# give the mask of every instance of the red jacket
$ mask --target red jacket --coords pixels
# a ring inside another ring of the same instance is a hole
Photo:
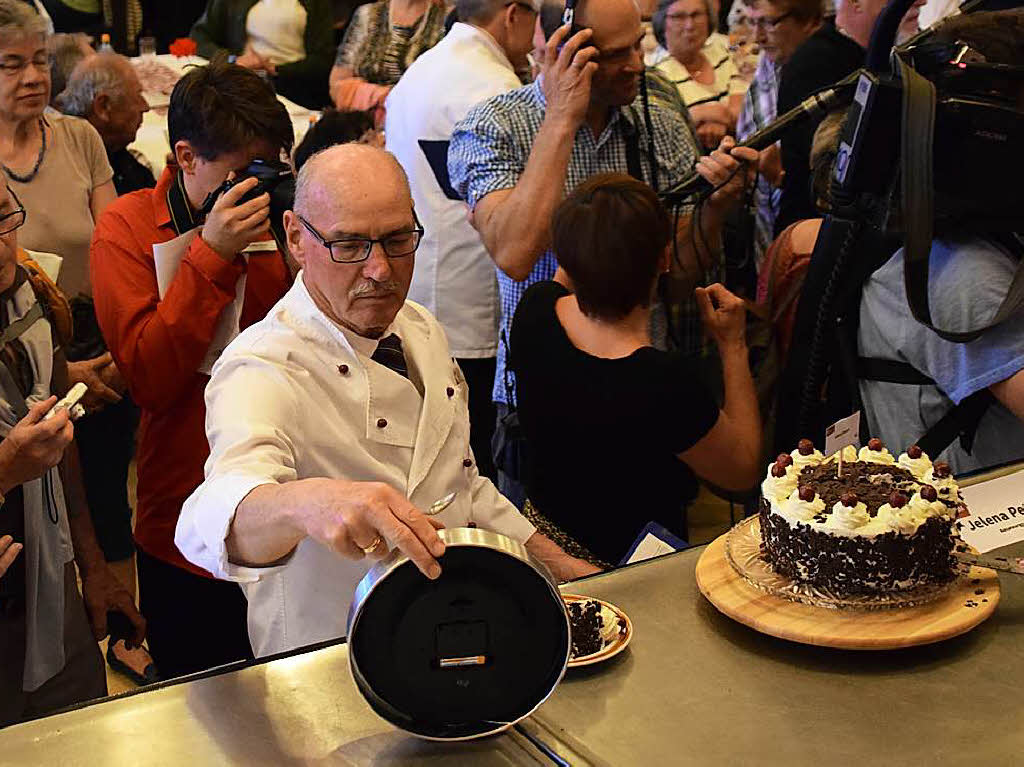
[[[176,168],[168,167],[155,187],[121,196],[104,211],[96,226],[91,246],[90,265],[94,300],[100,328],[116,363],[142,413],[137,454],[138,494],[135,533],[137,544],[150,555],[208,578],[210,574],[186,561],[174,544],[174,531],[183,502],[202,481],[209,448],[206,437],[204,391],[209,377],[197,371],[211,342],[220,312],[234,300],[237,280],[247,270],[244,303],[239,325],[243,329],[263,318],[288,289],[292,277],[280,252],[252,254],[248,263],[240,256],[229,264],[199,237],[195,237],[163,299],[159,298],[152,245],[176,238],[167,203],[167,191],[175,177]]]

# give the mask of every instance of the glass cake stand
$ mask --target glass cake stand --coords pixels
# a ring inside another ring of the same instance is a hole
[[[885,594],[839,596],[824,588],[800,582],[776,572],[764,558],[761,551],[761,537],[759,516],[755,515],[738,523],[726,534],[725,549],[728,562],[744,581],[760,591],[776,597],[824,608],[872,610],[913,607],[934,601],[945,595],[966,574],[959,564],[956,576],[945,584],[932,584],[907,590],[890,592]]]

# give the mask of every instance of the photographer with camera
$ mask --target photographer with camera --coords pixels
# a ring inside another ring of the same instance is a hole
[[[177,163],[168,167],[153,190],[144,190],[121,197],[100,217],[92,245],[91,266],[98,320],[112,354],[142,412],[138,452],[138,496],[136,530],[140,600],[150,613],[149,647],[163,677],[175,676],[249,657],[245,599],[237,585],[218,581],[183,558],[172,538],[182,503],[202,481],[207,453],[204,395],[211,363],[228,338],[262,318],[287,289],[292,278],[284,257],[270,236],[271,195],[251,193],[267,187],[262,179],[248,178],[225,186],[241,176],[270,173],[294,139],[288,114],[258,75],[237,65],[222,63],[191,69],[173,88],[168,115],[168,133]],[[167,261],[172,275],[161,290],[157,266]]]

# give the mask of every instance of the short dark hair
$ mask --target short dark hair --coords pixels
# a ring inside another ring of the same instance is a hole
[[[357,141],[374,128],[374,119],[368,112],[343,112],[333,109],[326,109],[320,119],[311,127],[295,150],[294,157],[294,166],[296,174],[312,155],[334,145]]]
[[[208,65],[191,68],[178,82],[172,91],[168,113],[168,133],[172,150],[179,140],[188,140],[203,158],[211,161],[223,153],[241,150],[256,140],[264,139],[289,152],[294,142],[293,128],[285,107],[278,100],[269,85],[255,73],[243,67],[223,61],[214,61]]]
[[[649,306],[662,257],[671,238],[671,224],[669,215],[656,194],[648,185],[622,173],[604,173],[593,176],[578,186],[559,206],[553,218],[553,246],[558,262],[571,279],[581,311],[589,317],[607,320],[621,319],[639,306]]]

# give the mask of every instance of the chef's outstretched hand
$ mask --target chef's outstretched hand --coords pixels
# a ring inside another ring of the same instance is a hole
[[[305,534],[349,558],[360,559],[366,556],[382,558],[395,548],[403,552],[428,578],[436,579],[442,570],[437,560],[445,551],[445,545],[436,532],[444,524],[424,514],[400,493],[387,484],[376,482],[358,482],[336,479],[305,480],[311,494],[301,517]]]

